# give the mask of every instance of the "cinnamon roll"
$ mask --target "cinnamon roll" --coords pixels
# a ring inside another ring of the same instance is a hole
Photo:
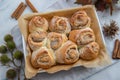
[[[85,45],[91,42],[95,41],[95,36],[93,30],[89,28],[85,28],[85,29],[76,30],[72,30],[69,35],[69,40],[73,41],[74,42],[79,46],[81,45]]]
[[[30,34],[29,34],[28,38],[28,42],[31,49],[34,50],[41,48],[40,47],[45,45],[47,40],[46,38],[47,36],[47,32],[43,31],[38,31],[38,30],[34,32]]]
[[[33,52],[31,58],[31,62],[34,68],[49,68],[54,65],[55,65],[55,58],[54,58],[52,50],[48,49],[45,47],[41,47],[41,48]]]
[[[99,52],[99,45],[95,42],[91,42],[93,43],[90,43],[84,46],[83,48],[79,49],[80,58],[86,60],[91,60],[96,58]]]
[[[61,47],[61,45],[67,41],[67,36],[64,34],[62,34],[54,32],[51,32],[49,33],[47,39],[48,37],[47,46],[48,48],[52,48],[54,50],[59,49],[57,48]]]
[[[64,33],[69,33],[71,31],[71,27],[69,22],[67,18],[65,17],[54,16],[51,21],[50,23],[49,30],[53,32]]]
[[[70,20],[70,22],[73,30],[74,29],[79,29],[87,27],[90,27],[91,21],[90,17],[88,16],[86,12],[81,10],[82,11],[79,11],[73,14]]]
[[[62,46],[55,52],[56,56],[56,61],[61,64],[71,64],[76,62],[79,58],[79,54],[77,49],[77,45],[71,41],[67,41],[67,42],[62,45],[64,46]]]
[[[32,32],[33,32],[37,30],[42,30],[47,31],[48,29],[48,22],[44,17],[38,16],[33,17],[30,21],[29,20],[28,26],[30,34]]]

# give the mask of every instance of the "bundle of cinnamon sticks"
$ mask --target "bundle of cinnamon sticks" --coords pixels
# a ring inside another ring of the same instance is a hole
[[[112,58],[115,59],[120,59],[120,40],[118,39],[115,40],[115,45],[114,46]]]
[[[21,15],[27,6],[28,5],[31,9],[33,12],[38,12],[36,8],[34,7],[30,1],[31,0],[26,0],[27,5],[22,2],[19,4],[19,5],[12,14],[11,17],[16,19],[17,20]]]

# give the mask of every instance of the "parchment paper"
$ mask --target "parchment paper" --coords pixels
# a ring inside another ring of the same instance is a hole
[[[89,68],[94,68],[107,65],[111,63],[111,61],[106,50],[103,37],[101,31],[98,19],[97,18],[97,17],[94,6],[88,5],[87,6],[74,8],[72,9],[63,10],[51,12],[45,13],[41,13],[43,14],[39,13],[27,14],[19,18],[18,23],[19,21],[19,26],[22,34],[23,34],[25,40],[27,53],[24,54],[26,54],[25,61],[25,69],[26,77],[29,78],[33,77],[34,76],[39,72],[39,73],[44,72],[53,73],[63,70],[68,70],[72,68],[73,67],[79,66],[83,66]],[[58,65],[48,69],[42,70],[44,69],[34,69],[31,64],[30,62],[31,52],[28,45],[27,41],[28,33],[29,35],[28,30],[28,25],[27,27],[28,22],[33,16],[38,15],[45,17],[49,22],[51,18],[56,15],[57,16],[62,16],[69,17],[75,12],[81,9],[82,9],[86,11],[88,15],[92,20],[91,28],[92,28],[95,34],[96,40],[96,41],[100,46],[100,50],[99,54],[97,58],[91,61],[85,61],[80,59],[75,63],[71,65]]]

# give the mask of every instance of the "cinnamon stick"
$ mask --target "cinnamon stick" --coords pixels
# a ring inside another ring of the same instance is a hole
[[[36,8],[34,7],[30,1],[31,0],[26,0],[27,5],[30,7],[33,12],[38,12]]]
[[[120,41],[119,43],[119,39],[116,39],[115,41],[115,45],[114,46],[112,58],[115,59],[117,58],[117,56],[119,45]]]
[[[11,17],[14,18],[21,8],[23,7],[24,3],[22,1],[13,13],[12,13]]]
[[[27,6],[28,5],[26,5],[24,3],[22,7],[16,15],[15,17],[16,21],[21,15]]]
[[[119,46],[117,54],[117,58],[120,59],[120,43],[119,41]]]

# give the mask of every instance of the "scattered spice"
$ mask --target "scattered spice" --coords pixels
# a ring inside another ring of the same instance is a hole
[[[113,19],[110,23],[110,25],[106,24],[103,26],[103,32],[105,36],[109,38],[113,38],[118,34],[119,28],[117,25],[117,24]]]

